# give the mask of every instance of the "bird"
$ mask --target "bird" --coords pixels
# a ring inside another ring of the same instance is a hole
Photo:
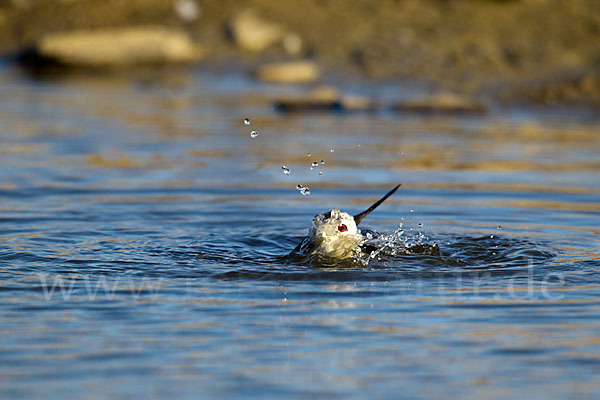
[[[328,256],[332,258],[343,259],[357,255],[361,250],[360,246],[365,237],[358,227],[362,220],[398,190],[401,185],[400,183],[364,211],[353,216],[336,208],[320,214],[315,215],[306,237],[298,245],[293,252],[303,255],[307,255],[318,254]]]

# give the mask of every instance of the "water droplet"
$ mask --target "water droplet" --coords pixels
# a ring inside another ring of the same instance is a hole
[[[315,169],[313,168],[317,168],[318,164],[315,160],[313,163],[312,161],[311,168]]]
[[[302,184],[297,184],[296,188],[298,189],[296,190],[302,190],[304,188]]]
[[[302,187],[304,188],[300,189],[300,193],[304,196],[306,196],[310,195],[310,189],[307,187]]]
[[[250,132],[250,137],[253,139],[259,136],[259,132],[258,131],[254,131],[254,130]]]
[[[410,209],[410,212],[413,213],[414,211],[414,209]]]
[[[495,235],[490,235],[490,239],[491,237],[493,240],[494,236]]]
[[[334,153],[335,150],[332,148],[330,150],[331,153]]]
[[[421,223],[418,224],[419,227],[423,227],[423,224]]]
[[[243,122],[244,122],[244,125],[248,125],[246,126],[250,125],[250,120],[251,119],[245,118]]]
[[[321,171],[320,170],[319,175],[322,175],[324,173]]]
[[[323,160],[321,160],[320,163],[321,165],[325,165],[325,161]]]
[[[500,225],[498,225],[496,229],[500,230],[501,228],[502,230],[502,226]]]
[[[312,154],[311,153],[307,153],[307,157],[311,157]]]
[[[290,173],[290,169],[284,165],[281,167],[283,172],[285,175],[289,175]]]

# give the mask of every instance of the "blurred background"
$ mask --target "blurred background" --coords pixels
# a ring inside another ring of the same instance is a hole
[[[254,68],[268,61],[284,61],[308,59],[317,63],[319,68],[330,74],[375,79],[401,78],[436,84],[456,91],[479,95],[484,94],[503,101],[543,104],[570,104],[598,106],[600,89],[600,6],[596,0],[473,0],[469,1],[435,0],[420,1],[412,0],[355,1],[331,0],[282,1],[118,0],[1,0],[0,5],[0,51],[6,55],[22,54],[33,49],[46,60],[50,58],[68,65],[91,63],[89,53],[103,50],[82,42],[68,42],[69,35],[81,30],[109,29],[106,33],[115,46],[119,46],[121,32],[113,29],[146,26],[163,27],[169,30],[156,39],[168,48],[170,30],[182,31],[195,47],[180,49],[182,58],[200,58],[203,65],[241,69]],[[64,33],[53,46],[43,41],[57,33]],[[162,54],[153,61],[170,62],[178,57]],[[125,63],[129,60],[111,58],[106,64]],[[136,51],[151,52],[141,40]]]

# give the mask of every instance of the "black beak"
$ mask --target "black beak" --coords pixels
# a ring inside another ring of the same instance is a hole
[[[363,219],[370,213],[374,210],[381,204],[389,197],[397,191],[397,190],[401,185],[402,184],[398,184],[398,185],[386,194],[380,199],[372,205],[366,210],[358,214],[353,217],[357,226],[358,226]]]

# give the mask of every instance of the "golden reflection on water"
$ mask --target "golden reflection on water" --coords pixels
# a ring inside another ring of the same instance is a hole
[[[48,381],[60,360],[68,360],[63,369],[112,364],[131,370],[145,363],[164,376],[166,370],[174,380],[222,379],[210,369],[226,369],[232,378],[260,384],[286,379],[362,388],[404,374],[425,394],[438,394],[427,383],[450,376],[455,393],[467,387],[472,398],[500,398],[528,394],[515,389],[518,379],[538,379],[545,390],[571,384],[587,395],[597,388],[590,384],[599,354],[597,293],[598,227],[593,223],[600,208],[597,180],[600,126],[576,120],[520,120],[501,114],[472,119],[397,115],[382,110],[382,115],[280,115],[269,109],[275,93],[255,93],[250,89],[215,94],[196,80],[165,76],[156,79],[86,79],[40,83],[38,89],[11,89],[0,115],[3,131],[0,162],[5,182],[0,182],[7,204],[0,207],[0,222],[14,231],[1,236],[3,262],[1,287],[6,309],[0,332],[11,344],[0,349],[16,352],[26,367],[4,367],[7,382],[18,377],[17,385]],[[402,190],[369,220],[376,226],[397,226],[403,216],[425,224],[433,236],[440,234],[447,249],[467,241],[484,254],[469,255],[476,260],[441,266],[403,258],[370,269],[326,271],[279,261],[286,244],[305,232],[311,216],[329,206],[364,208],[393,182],[403,182]],[[524,300],[530,288],[520,281],[508,292],[509,273],[523,274],[531,268],[525,256],[513,257],[514,250],[548,252],[531,269],[534,273],[561,272],[566,285],[548,285],[548,291],[561,298]],[[46,302],[38,273],[46,273],[48,283],[59,277],[79,286],[68,302],[58,295]],[[443,272],[492,276],[482,288],[457,287]],[[97,301],[89,298],[84,284],[89,277],[93,288],[102,277],[118,292],[109,303],[101,289]],[[398,280],[423,280],[424,291],[404,292],[392,286]],[[508,255],[497,262],[485,253],[496,243],[505,243]],[[309,174],[310,161],[326,160],[322,179]],[[315,189],[309,198],[295,195],[296,180]],[[440,282],[419,277],[432,271],[439,272]],[[555,378],[567,371],[578,375],[566,381]],[[262,133],[255,141],[248,138],[249,127]],[[282,163],[293,169],[290,177],[281,175]],[[88,385],[101,372],[90,368]],[[360,372],[385,360],[384,368]],[[247,116],[253,121],[248,128],[241,121]],[[33,376],[30,369],[46,366]],[[145,293],[136,297],[131,286]],[[369,280],[378,275],[387,281]]]

